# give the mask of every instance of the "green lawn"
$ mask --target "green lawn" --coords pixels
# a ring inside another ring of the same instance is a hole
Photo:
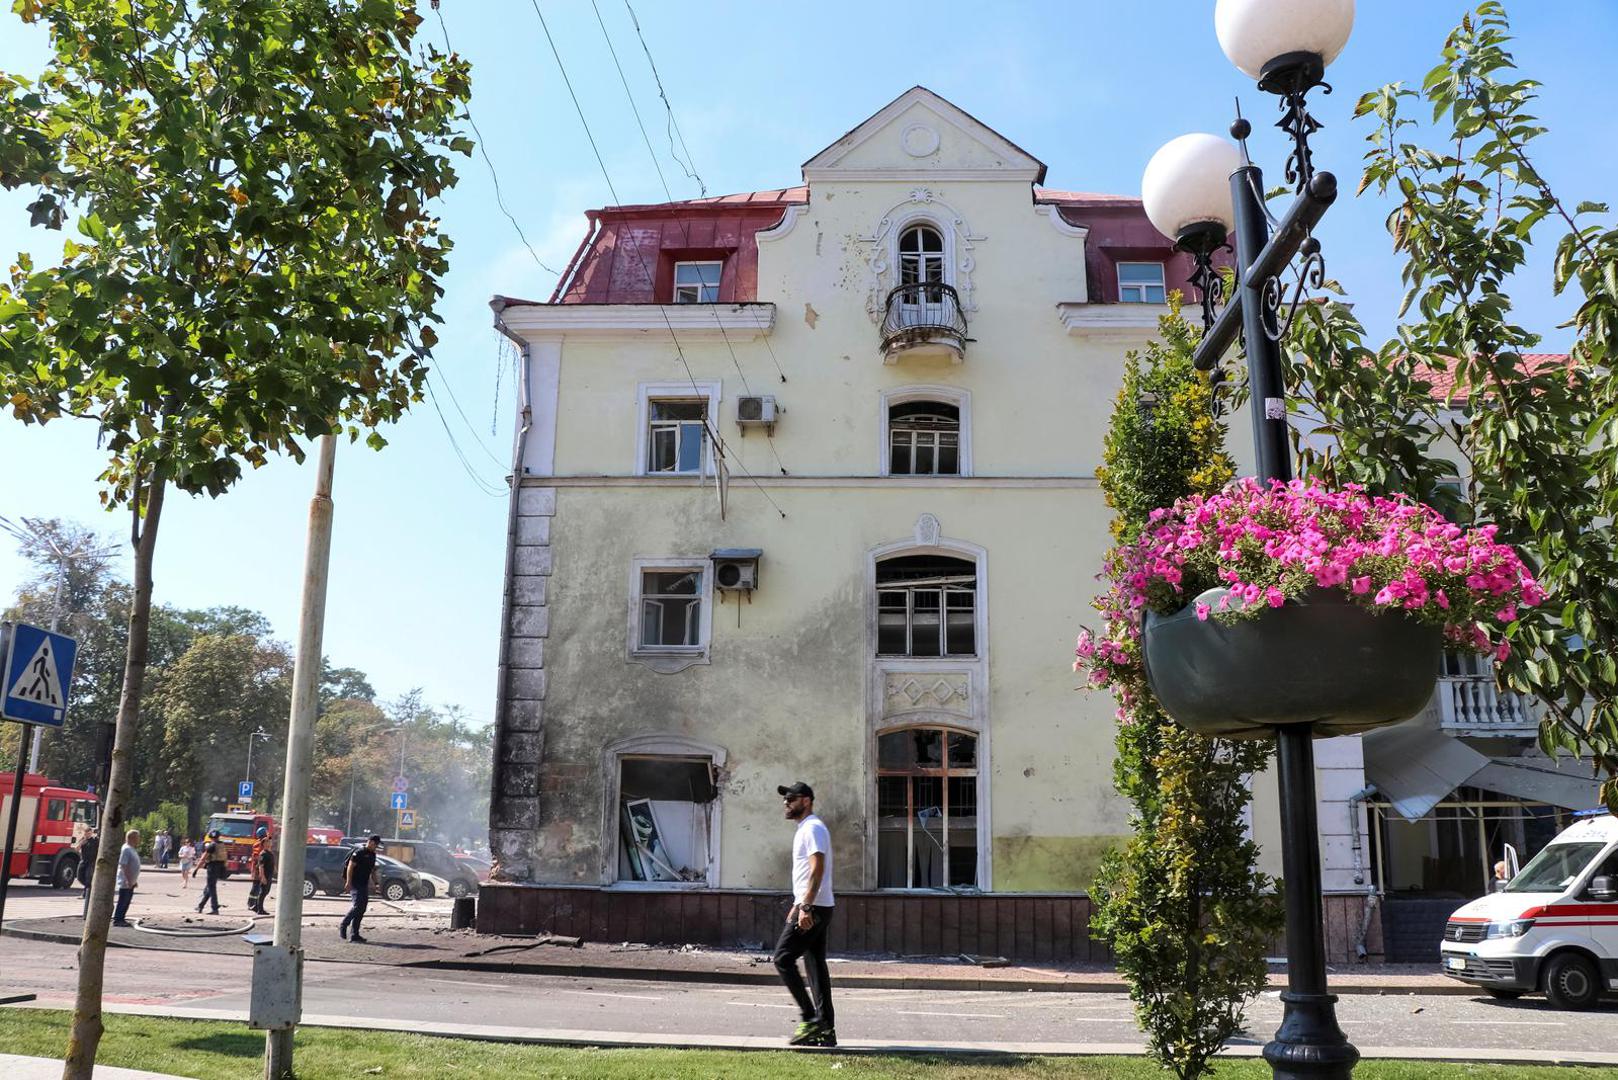
[[[510,1076],[602,1080],[707,1080],[735,1077],[747,1080],[799,1080],[816,1077],[840,1080],[1160,1080],[1169,1075],[1142,1058],[951,1058],[854,1054],[649,1050],[601,1050],[512,1045],[352,1030],[306,1029],[299,1034],[297,1058],[301,1080],[377,1076],[399,1078]],[[109,1015],[98,1059],[101,1064],[147,1069],[206,1080],[240,1080],[260,1072],[264,1037],[239,1024]],[[1618,1070],[1608,1069],[1370,1062],[1356,1070],[1359,1080],[1459,1080],[1472,1077],[1505,1080],[1618,1080]],[[67,1043],[68,1012],[9,1008],[0,1010],[0,1048],[9,1053],[58,1057]],[[1217,1074],[1222,1080],[1267,1079],[1270,1071],[1259,1061],[1224,1064]]]

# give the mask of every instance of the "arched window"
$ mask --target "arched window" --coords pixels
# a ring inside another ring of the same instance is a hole
[[[930,225],[918,224],[905,229],[899,237],[899,285],[906,285],[924,283],[946,283],[944,240],[938,230]],[[939,302],[930,297],[928,302]]]
[[[877,738],[878,804],[878,888],[977,887],[978,824],[977,738],[971,734],[938,727],[916,727],[883,733]]]
[[[877,652],[879,656],[932,658],[974,656],[976,652],[976,568],[973,562],[941,555],[908,555],[884,559],[876,565],[877,603]]]
[[[960,409],[956,405],[935,401],[911,401],[889,406],[889,475],[960,475]]]

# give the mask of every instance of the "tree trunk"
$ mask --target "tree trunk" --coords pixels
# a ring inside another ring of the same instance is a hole
[[[130,608],[125,670],[115,731],[111,773],[99,834],[100,842],[79,952],[80,967],[72,1026],[64,1064],[63,1080],[92,1080],[97,1048],[104,1030],[101,1011],[105,953],[113,905],[116,863],[123,839],[126,808],[132,785],[132,754],[147,663],[154,553],[166,481],[159,477],[151,480],[146,492],[144,523],[138,525],[138,538],[135,544],[134,589]]]

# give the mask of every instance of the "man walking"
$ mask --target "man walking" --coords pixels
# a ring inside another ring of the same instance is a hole
[[[117,898],[112,925],[119,927],[130,926],[126,918],[141,870],[141,861],[138,849],[140,835],[138,831],[131,830],[126,833],[124,844],[120,851],[117,864],[116,883]]]
[[[792,849],[792,905],[774,955],[774,965],[800,1010],[803,1019],[788,1044],[806,1046],[833,1047],[837,1045],[832,997],[826,955],[827,933],[835,903],[832,885],[832,855],[828,828],[813,810],[814,792],[809,785],[800,781],[778,787],[787,820],[798,822]],[[796,965],[804,956],[813,1002]]]
[[[269,914],[264,907],[270,888],[270,846],[267,827],[261,825],[256,828],[255,839],[249,858],[249,869],[252,882],[248,902],[249,910],[261,915]]]
[[[154,859],[159,869],[166,870],[168,866],[172,844],[172,839],[168,829],[161,829],[154,839]]]
[[[340,938],[358,943],[365,943],[366,939],[361,936],[361,922],[367,910],[371,884],[376,874],[377,854],[381,847],[381,835],[372,834],[364,846],[353,851],[345,864],[344,879],[345,888],[349,891],[352,901],[350,910],[341,921],[339,927]]]
[[[218,914],[221,907],[218,895],[218,885],[225,867],[225,854],[223,846],[219,839],[219,831],[215,829],[208,832],[200,857],[205,878],[204,890],[196,909],[199,914],[211,903],[211,914]]]

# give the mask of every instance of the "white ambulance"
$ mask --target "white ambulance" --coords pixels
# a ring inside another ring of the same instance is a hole
[[[1512,998],[1542,990],[1554,1006],[1571,1009],[1591,1008],[1605,992],[1618,992],[1618,817],[1603,815],[1581,819],[1562,832],[1499,891],[1470,902],[1449,917],[1441,947],[1444,974],[1481,987],[1496,998]]]

